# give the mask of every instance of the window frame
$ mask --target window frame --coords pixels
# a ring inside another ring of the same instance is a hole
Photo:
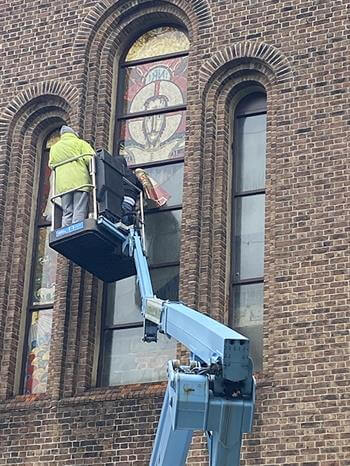
[[[265,205],[266,195],[266,185],[264,181],[264,187],[252,190],[237,190],[239,172],[234,168],[239,166],[239,141],[237,133],[237,120],[243,118],[251,117],[261,115],[267,115],[267,95],[265,90],[262,86],[260,89],[254,88],[239,99],[233,113],[231,121],[233,121],[233,135],[234,141],[231,146],[231,153],[233,170],[231,178],[232,182],[231,207],[231,243],[230,266],[231,272],[229,278],[229,310],[228,323],[232,327],[237,329],[235,311],[235,292],[237,288],[246,285],[264,285],[265,280],[263,275],[244,279],[238,278],[237,256],[234,249],[235,248],[234,241],[239,230],[236,220],[237,212],[237,199],[263,195]],[[250,96],[252,97],[258,94],[265,98],[265,104],[264,109],[257,109],[245,110],[244,107],[241,111],[239,107],[243,100]],[[264,224],[266,216],[264,211]]]
[[[41,230],[50,228],[52,223],[49,221],[40,221],[41,214],[40,210],[45,184],[43,174],[49,159],[49,154],[50,150],[47,146],[47,143],[50,138],[58,130],[54,130],[44,139],[41,152],[41,156],[39,172],[39,183],[37,200],[35,206],[34,233],[32,241],[32,250],[30,268],[30,273],[28,285],[28,291],[27,304],[25,308],[25,323],[22,358],[20,369],[19,393],[23,395],[32,395],[25,392],[27,375],[26,370],[28,362],[29,351],[28,342],[29,334],[32,321],[32,317],[33,313],[47,310],[51,310],[53,313],[54,302],[45,304],[33,304],[33,296],[35,275],[39,251],[40,235]]]
[[[133,35],[120,58],[116,72],[118,82],[116,92],[116,97],[115,101],[116,109],[114,125],[113,146],[113,153],[120,153],[121,130],[121,126],[123,122],[136,118],[140,118],[145,116],[183,111],[186,112],[187,108],[187,97],[182,105],[175,105],[162,109],[146,110],[141,112],[127,113],[123,113],[123,99],[125,90],[126,78],[126,71],[129,67],[151,63],[156,63],[172,58],[189,57],[189,50],[170,53],[145,58],[136,60],[125,61],[127,54],[134,43],[141,37],[149,31],[164,27],[170,27],[179,30],[187,35],[188,34],[185,28],[173,23],[165,22],[146,26],[140,33]],[[100,348],[98,360],[97,381],[97,386],[110,386],[103,383],[103,374],[105,358],[105,340],[104,335],[108,332],[128,329],[139,328],[143,327],[143,320],[113,325],[106,325],[108,290],[106,284],[103,289],[101,321],[100,338]],[[184,156],[173,158],[140,163],[130,164],[129,168],[133,169],[138,168],[146,169],[150,168],[184,164]],[[182,203],[170,206],[165,205],[159,208],[151,208],[145,209],[145,217],[152,214],[155,215],[165,212],[182,211]],[[149,265],[150,272],[164,268],[180,266],[180,256],[178,260],[165,263],[153,264]]]

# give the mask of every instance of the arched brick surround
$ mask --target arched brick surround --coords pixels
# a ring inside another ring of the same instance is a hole
[[[201,0],[190,2],[182,0],[173,0],[169,1],[161,0],[131,0],[133,1],[101,2],[93,7],[83,22],[76,36],[74,47],[74,52],[76,56],[80,55],[84,61],[84,71],[81,86],[83,90],[81,98],[80,108],[85,108],[85,113],[89,117],[79,122],[85,129],[84,134],[98,146],[107,145],[110,141],[113,130],[111,123],[115,98],[116,79],[114,66],[130,37],[135,36],[135,32],[143,28],[146,23],[151,26],[169,21],[187,28],[190,38],[197,38],[203,28],[207,28],[213,25],[210,8],[206,0]]]
[[[227,322],[227,306],[226,278],[228,270],[227,244],[230,240],[230,232],[228,226],[228,196],[230,196],[230,180],[228,174],[231,168],[231,152],[230,135],[232,112],[237,97],[243,88],[259,83],[268,93],[268,151],[270,155],[267,168],[270,174],[267,181],[269,190],[273,173],[271,166],[273,162],[273,141],[269,134],[275,134],[275,113],[280,98],[279,93],[282,89],[291,85],[293,78],[293,73],[286,58],[277,49],[261,43],[245,42],[236,44],[217,53],[206,61],[200,69],[198,91],[202,109],[191,119],[193,127],[197,128],[193,138],[199,142],[196,157],[190,163],[196,167],[191,169],[191,193],[184,197],[184,212],[191,211],[191,216],[186,219],[186,240],[188,244],[183,247],[183,256],[188,246],[197,251],[198,262],[184,261],[183,274],[186,278],[186,293],[192,293],[191,299],[200,309],[213,315],[216,319]],[[267,206],[268,216],[273,217],[273,209]],[[266,222],[269,226],[273,224],[272,219],[268,218]],[[197,219],[200,218],[199,233]],[[267,202],[272,202],[271,194]],[[193,288],[189,290],[189,280]]]
[[[3,325],[0,329],[0,342],[4,341],[1,335],[6,334],[6,344],[8,350],[1,360],[0,373],[2,381],[0,396],[6,398],[13,393],[17,351],[19,340],[22,308],[26,304],[25,289],[27,250],[31,248],[30,231],[32,223],[32,209],[36,207],[33,200],[37,187],[34,182],[40,166],[38,155],[45,136],[64,122],[72,124],[77,121],[77,91],[69,85],[60,82],[50,81],[33,86],[22,92],[5,108],[0,117],[0,139],[2,147],[0,165],[1,182],[0,195],[1,210],[0,227],[2,245],[0,253],[1,263],[0,291],[1,290],[0,312],[2,316],[6,315],[6,319],[0,319]],[[21,292],[9,295],[5,290],[18,288]],[[0,356],[4,353],[0,349]]]

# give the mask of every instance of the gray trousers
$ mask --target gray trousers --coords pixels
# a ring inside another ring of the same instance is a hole
[[[76,191],[74,192],[65,194],[61,196],[61,203],[63,212],[62,217],[62,227],[68,226],[72,224],[83,220],[87,218],[88,214],[88,209],[89,193],[84,191]]]

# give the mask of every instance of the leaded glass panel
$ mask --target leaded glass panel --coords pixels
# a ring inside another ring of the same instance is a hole
[[[185,148],[185,111],[177,111],[146,116],[123,121],[121,125],[120,142],[120,154],[124,156],[129,165],[139,164],[176,158],[183,157]]]
[[[50,349],[52,321],[52,309],[46,309],[48,310],[33,311],[31,314],[31,319],[27,342],[28,346],[28,351],[24,386],[25,384],[25,394],[44,393],[47,388],[48,368]]]
[[[151,30],[142,35],[138,40],[136,40],[129,50],[127,55],[125,61],[137,60],[178,52],[186,51],[189,47],[189,41],[187,35],[183,32],[177,29],[170,27],[160,27]]]
[[[186,100],[187,82],[187,67],[188,57],[178,57],[162,61],[143,64],[126,68],[125,73],[125,86],[122,113],[125,114],[147,111],[185,104]]]

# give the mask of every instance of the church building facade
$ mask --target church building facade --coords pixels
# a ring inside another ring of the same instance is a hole
[[[349,353],[350,255],[349,251],[350,215],[350,83],[349,3],[344,0],[92,0],[30,1],[6,0],[1,12],[0,73],[0,465],[49,466],[97,465],[144,466],[148,464],[166,385],[166,362],[180,357],[184,349],[164,336],[155,344],[142,343],[143,326],[139,310],[140,302],[135,276],[108,285],[50,249],[52,174],[48,164],[49,148],[58,141],[61,125],[68,125],[95,148],[124,156],[130,169],[146,171],[163,205],[145,204],[146,247],[154,291],[162,299],[179,300],[249,337],[258,389],[253,433],[243,437],[242,466],[288,465],[293,466],[346,466],[350,457],[350,370]],[[198,434],[193,440],[187,465],[208,466],[205,437]]]

